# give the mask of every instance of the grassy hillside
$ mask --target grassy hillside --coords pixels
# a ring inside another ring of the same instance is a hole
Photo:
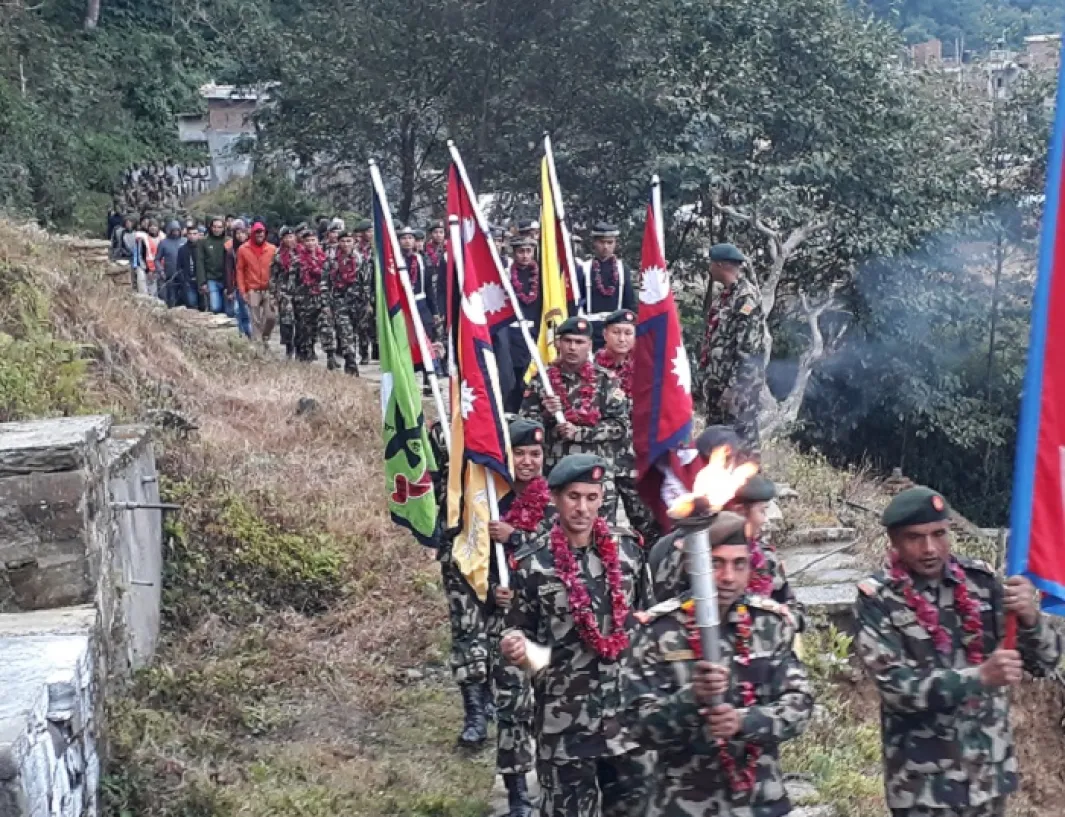
[[[264,357],[226,329],[212,329],[196,315],[158,310],[108,283],[97,266],[76,261],[65,245],[38,232],[0,223],[0,419],[107,410],[126,420],[145,418],[151,408],[177,412],[197,429],[160,428],[157,440],[166,498],[183,506],[167,523],[164,637],[154,665],[139,675],[128,697],[110,704],[111,767],[105,781],[105,814],[114,817],[285,817],[379,816],[472,817],[489,814],[491,752],[469,758],[453,750],[461,709],[446,666],[448,635],[438,570],[432,557],[389,523],[382,503],[377,398],[372,385]],[[809,781],[844,817],[883,817],[875,693],[852,665],[847,635],[823,630],[805,645],[820,707],[808,732],[785,752],[787,769]],[[843,501],[877,506],[885,498],[872,474],[836,471],[820,460],[781,447],[766,456],[769,474],[794,486],[801,496],[787,505],[783,544],[791,528],[845,524],[858,527],[868,564],[878,561],[884,545],[872,516]],[[1026,684],[1014,707],[1026,790],[1014,803],[1013,817],[1052,813],[1065,798],[1065,737],[1058,725],[1065,702],[1059,686]],[[314,397],[318,408],[296,414],[301,397]]]

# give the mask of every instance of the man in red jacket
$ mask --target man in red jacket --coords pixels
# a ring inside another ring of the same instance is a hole
[[[249,308],[251,320],[251,340],[260,341],[267,347],[276,319],[276,311],[269,290],[271,265],[278,248],[266,240],[266,227],[260,222],[256,222],[251,229],[251,240],[240,246],[237,252],[236,275],[237,288]]]

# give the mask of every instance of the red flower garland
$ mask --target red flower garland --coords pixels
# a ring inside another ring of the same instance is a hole
[[[610,297],[616,294],[619,281],[619,276],[616,267],[616,262],[613,257],[605,260],[612,262],[610,268],[614,285],[608,288],[604,286],[600,274],[603,264],[599,259],[594,259],[592,263],[591,276],[594,280],[597,291],[605,297]]]
[[[743,768],[738,771],[736,761],[729,749],[729,742],[719,737],[716,741],[719,757],[719,761],[733,791],[744,792],[753,790],[756,780],[757,765],[763,750],[761,746],[750,742],[745,743],[743,753],[745,759]],[[745,667],[751,665],[750,642],[752,631],[752,618],[746,604],[738,604],[736,610],[738,619],[736,628],[735,651],[734,661]],[[689,600],[681,606],[688,614],[688,637],[689,645],[697,661],[703,657],[701,640],[694,619],[694,602]],[[742,707],[747,708],[758,704],[753,683],[743,680],[739,685]]]
[[[527,269],[531,270],[530,290],[528,294],[524,291],[518,274],[519,270],[517,264],[511,265],[510,272],[511,283],[520,301],[526,304],[534,304],[539,297],[540,293],[540,271],[537,264],[533,263]]]
[[[279,264],[286,273],[290,270],[294,255],[293,251],[289,247],[282,246],[278,253]]]
[[[749,548],[751,573],[747,587],[749,593],[766,597],[770,597],[773,590],[773,582],[774,578],[768,567],[768,560],[760,543],[755,539],[751,539],[748,544]]]
[[[503,516],[502,521],[514,528],[526,532],[531,532],[535,530],[544,518],[545,509],[551,500],[550,492],[547,481],[542,476],[536,478],[527,485],[524,491],[516,496],[507,513]]]
[[[358,270],[358,265],[354,252],[342,257],[338,254],[335,260],[336,265],[333,277],[333,282],[343,288],[347,288],[351,286],[356,282]]]
[[[568,593],[570,607],[580,639],[588,647],[605,660],[614,662],[629,645],[629,638],[625,628],[629,607],[623,585],[617,542],[610,536],[607,522],[599,516],[593,525],[593,540],[605,569],[611,602],[611,616],[612,632],[605,637],[599,629],[592,607],[592,600],[586,586],[580,581],[577,561],[562,528],[556,523],[550,534],[550,545],[556,573]]]
[[[326,261],[326,254],[320,247],[316,248],[313,253],[301,246],[299,253],[300,280],[303,285],[311,288],[317,293],[320,287],[323,269]]]
[[[634,363],[633,356],[629,356],[619,365],[606,348],[598,351],[595,356],[595,363],[612,372],[619,378],[623,390],[627,397],[632,397],[632,384],[634,372]]]
[[[940,623],[939,609],[916,590],[911,576],[902,563],[896,550],[890,557],[889,570],[891,579],[900,585],[906,603],[915,613],[919,622],[930,634],[937,651],[948,655],[953,647],[953,638]],[[974,665],[982,664],[984,658],[982,644],[983,625],[980,615],[980,604],[970,596],[965,580],[964,570],[956,561],[952,560],[946,568],[956,583],[954,590],[954,605],[962,624],[962,639],[968,662]]]
[[[431,242],[425,246],[425,252],[430,264],[434,266],[439,266],[444,259],[445,247],[439,247]]]
[[[548,366],[548,377],[552,388],[562,404],[562,409],[566,421],[575,425],[589,427],[597,425],[602,415],[596,403],[597,392],[596,385],[596,369],[590,360],[581,366],[578,374],[582,382],[578,391],[579,404],[571,407],[567,390],[563,383],[561,369],[557,363]]]

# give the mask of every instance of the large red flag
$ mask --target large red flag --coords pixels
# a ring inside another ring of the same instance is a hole
[[[632,423],[639,491],[660,522],[669,525],[661,497],[662,474],[657,466],[661,464],[681,465],[675,462],[677,450],[689,443],[692,430],[693,405],[691,393],[691,372],[681,330],[681,326],[661,243],[654,198],[648,205],[641,257],[642,280],[634,356],[635,370],[642,375],[634,378]]]

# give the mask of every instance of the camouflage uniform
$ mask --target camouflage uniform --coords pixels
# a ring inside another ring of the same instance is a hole
[[[763,748],[755,769],[755,785],[751,791],[734,791],[720,764],[717,745],[700,710],[692,685],[695,656],[688,641],[693,614],[684,609],[681,599],[672,599],[648,610],[649,622],[636,631],[621,680],[626,726],[643,747],[658,750],[657,780],[649,817],[780,817],[791,812],[779,763],[779,744],[802,733],[813,710],[812,690],[802,664],[793,653],[794,626],[786,609],[769,599],[748,595],[730,609],[719,632],[723,663],[730,668],[730,689],[724,701],[741,710],[741,731],[728,743],[738,771],[745,767],[744,744],[751,743]],[[749,649],[751,659],[747,667],[734,659],[739,605],[745,603],[752,619]],[[754,684],[757,704],[744,710],[737,684],[744,681]]]
[[[355,252],[359,260],[358,275],[355,287],[355,331],[359,356],[364,361],[379,359],[375,306],[376,300],[375,273],[372,243],[368,242],[364,245],[356,244]]]
[[[356,282],[358,274],[358,258],[353,254],[343,258],[338,251],[327,263],[327,277],[330,289],[330,298],[335,331],[337,350],[344,359],[345,372],[358,376],[356,325],[358,310]]]
[[[290,254],[282,248],[275,254],[271,265],[269,289],[278,306],[278,317],[281,342],[287,348],[294,347],[295,314],[293,306],[293,295],[296,287],[297,273],[297,253],[294,249]],[[283,253],[287,258],[287,265],[284,261]]]
[[[736,283],[721,290],[710,309],[701,367],[705,374],[703,393],[708,425],[720,424],[733,426],[747,447],[756,453],[760,445],[757,418],[760,395],[764,380],[765,323],[759,291],[747,278],[740,278]],[[727,392],[729,397],[727,406],[721,406]]]
[[[953,636],[953,652],[946,657],[935,648],[931,635],[907,603],[899,585],[884,571],[860,583],[855,612],[857,628],[856,651],[879,688],[887,805],[897,817],[942,817],[995,815],[1003,812],[1005,797],[1017,789],[1017,763],[1009,723],[1009,689],[984,688],[979,679],[979,668],[969,664],[962,638],[962,624],[952,605],[956,580],[948,574],[938,581],[915,579],[913,587],[939,609],[940,624]],[[970,597],[980,602],[983,627],[983,655],[989,655],[1001,644],[1004,632],[1003,585],[985,563],[958,558]],[[1053,671],[1062,655],[1062,641],[1042,616],[1033,629],[1018,628],[1018,647],[1028,672],[1042,677]]]
[[[617,496],[613,464],[624,451],[631,448],[630,403],[620,386],[606,370],[595,365],[597,402],[601,418],[596,426],[577,426],[577,439],[572,441],[562,440],[555,432],[556,424],[554,415],[543,408],[544,391],[542,379],[537,375],[526,388],[520,415],[542,423],[547,433],[544,448],[544,473],[549,474],[554,465],[566,455],[577,453],[588,453],[603,457],[611,466],[603,480],[604,500],[600,515],[613,524],[616,518]],[[583,383],[579,375],[560,368],[562,380],[572,406],[579,402],[579,391]]]
[[[335,352],[335,339],[331,307],[327,286],[328,286],[326,262],[322,262],[322,270],[315,281],[315,273],[306,263],[303,255],[299,255],[297,260],[296,275],[296,286],[293,296],[293,305],[296,319],[295,340],[298,355],[301,360],[313,360],[315,340],[319,341],[324,352],[331,355]]]
[[[543,793],[541,813],[545,817],[585,817],[591,815],[644,817],[653,759],[620,730],[620,663],[604,660],[582,642],[570,612],[568,595],[556,573],[548,532],[539,537],[525,552],[519,563],[518,587],[507,625],[521,629],[530,641],[551,647],[551,662],[535,679],[535,727],[538,744],[538,777]],[[587,587],[601,632],[608,632],[611,606],[604,567],[594,547],[575,549],[579,578]],[[632,609],[640,609],[646,596],[646,581],[639,544],[627,531],[614,529],[611,534],[617,541],[624,593]]]

